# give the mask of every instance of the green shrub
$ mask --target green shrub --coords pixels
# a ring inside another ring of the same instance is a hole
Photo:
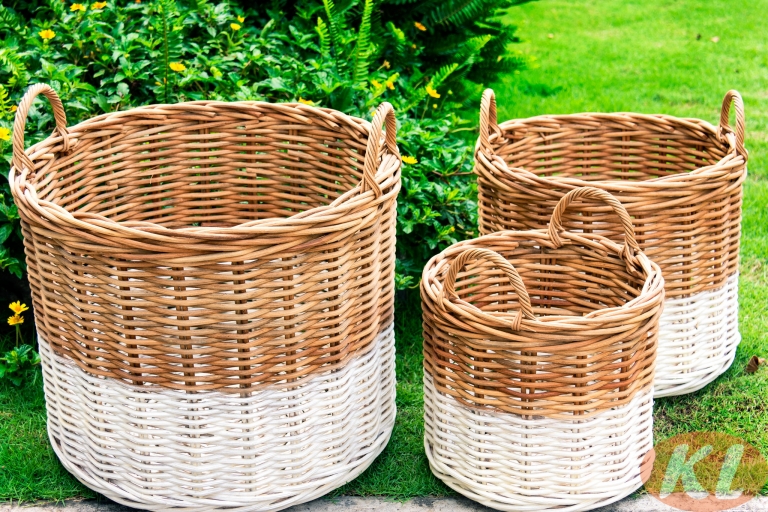
[[[14,106],[30,83],[46,82],[56,89],[64,102],[70,125],[100,113],[126,109],[137,105],[207,99],[228,100],[304,101],[370,119],[377,104],[387,100],[395,106],[399,121],[398,142],[405,162],[398,210],[397,287],[416,286],[426,259],[438,249],[476,233],[476,186],[471,174],[474,118],[482,81],[493,66],[500,70],[521,65],[519,61],[507,56],[504,45],[513,40],[512,32],[491,20],[498,9],[517,3],[513,0],[422,2],[355,0],[334,3],[330,0],[280,1],[245,10],[225,2],[160,0],[117,4],[113,1],[74,3],[51,0],[30,11],[17,1],[18,11],[0,5],[0,147],[5,175],[11,158],[10,133]],[[5,184],[0,193],[0,275],[17,276],[23,271],[23,254],[17,216]],[[25,137],[28,145],[49,136],[54,124],[49,106],[41,100],[30,110]],[[30,300],[21,284],[5,295],[0,291],[0,301]],[[470,101],[472,122],[462,120],[458,111]],[[466,7],[449,13],[447,7]]]

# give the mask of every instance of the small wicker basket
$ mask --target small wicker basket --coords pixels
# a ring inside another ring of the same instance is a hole
[[[388,442],[395,415],[393,312],[396,200],[400,185],[400,165],[393,108],[384,102],[371,123],[332,110],[292,104],[201,102],[151,106],[102,115],[67,129],[62,103],[50,86],[36,85],[21,99],[14,127],[14,160],[9,179],[21,217],[44,372],[50,441],[65,467],[86,485],[118,502],[137,508],[252,511],[278,510],[313,499],[353,479],[371,463]],[[24,126],[32,101],[41,92],[51,101],[57,126],[54,135],[24,151]]]
[[[663,270],[667,297],[661,322],[654,396],[659,397],[684,394],[698,390],[724,372],[733,361],[740,338],[738,327],[738,264],[743,180],[746,176],[747,152],[744,146],[744,109],[740,94],[730,90],[723,101],[719,128],[699,119],[629,113],[549,115],[497,123],[494,92],[488,89],[483,96],[480,115],[481,131],[476,150],[481,234],[500,231],[544,228],[552,208],[565,193],[580,187],[593,185],[616,196],[631,215],[641,249]],[[569,230],[599,233],[620,242],[621,234],[605,217],[611,213],[606,207],[589,205],[562,220]],[[736,113],[735,130],[728,124],[732,102]]]
[[[628,214],[611,195],[593,188],[580,188],[566,195],[557,206],[548,230],[504,231],[456,244],[430,260],[424,271],[421,287],[424,333],[425,447],[432,471],[453,489],[487,506],[509,511],[546,510],[574,511],[592,509],[620,499],[641,486],[641,463],[652,446],[652,385],[659,322],[664,296],[664,282],[660,269],[639,250]],[[570,202],[580,198],[605,200],[621,219],[627,243],[623,246],[598,235],[563,231],[562,217]]]

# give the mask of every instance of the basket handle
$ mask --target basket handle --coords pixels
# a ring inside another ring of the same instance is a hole
[[[537,319],[534,314],[529,295],[521,278],[514,266],[498,253],[489,249],[476,248],[465,250],[457,257],[451,263],[438,298],[440,302],[458,300],[455,290],[455,281],[460,270],[469,262],[483,258],[489,260],[505,272],[519,298],[520,310],[511,325],[512,329],[519,330],[523,316],[533,320]]]
[[[70,142],[65,111],[62,103],[58,95],[49,85],[40,83],[30,86],[21,100],[16,112],[13,129],[13,159],[12,164],[19,173],[26,167],[30,174],[34,173],[34,164],[25,152],[24,134],[27,116],[34,99],[40,94],[47,97],[52,106],[56,125],[54,133],[58,132],[62,139],[62,151],[69,151]]]
[[[494,90],[488,88],[483,93],[481,100],[479,135],[481,147],[486,149],[490,149],[489,138],[490,134],[499,131],[497,120],[497,108]]]
[[[736,140],[736,151],[747,160],[748,154],[744,144],[745,136],[745,123],[744,106],[742,98],[739,92],[735,90],[731,90],[726,93],[723,102],[721,112],[720,122],[718,130],[718,135],[722,137],[724,133],[729,132],[734,133]],[[731,103],[733,103],[736,114],[736,127],[735,131],[731,129],[729,122]]]
[[[363,193],[369,187],[373,191],[376,198],[380,197],[382,194],[381,188],[376,180],[376,176],[379,164],[382,130],[386,122],[385,145],[388,150],[399,158],[399,152],[396,141],[397,129],[395,113],[392,105],[387,102],[383,102],[377,109],[371,123],[372,125],[367,144],[364,166],[363,185]]]
[[[623,227],[625,236],[625,243],[624,248],[625,256],[631,256],[642,251],[636,240],[634,228],[631,218],[623,205],[611,194],[603,190],[592,187],[581,187],[571,191],[561,198],[554,210],[548,228],[548,235],[556,247],[560,248],[563,244],[560,234],[564,229],[562,225],[562,217],[565,211],[574,200],[581,199],[586,199],[599,200],[608,204],[618,216]],[[625,254],[631,249],[632,252]]]

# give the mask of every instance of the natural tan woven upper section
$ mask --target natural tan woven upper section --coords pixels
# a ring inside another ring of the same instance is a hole
[[[400,186],[400,159],[395,141],[395,118],[390,104],[382,104],[371,123],[331,110],[292,104],[197,102],[146,107],[100,116],[69,128],[58,98],[48,86],[33,86],[19,105],[14,130],[14,164],[9,178],[21,216],[38,330],[56,351],[70,357],[91,374],[177,389],[245,392],[272,385],[298,382],[301,377],[336,368],[366,349],[393,318],[396,197]],[[33,98],[42,92],[52,101],[58,132],[24,152],[24,122]]]
[[[486,90],[481,107],[481,133],[476,150],[475,171],[478,175],[480,231],[484,234],[507,229],[531,229],[544,227],[557,201],[568,191],[588,185],[608,191],[619,199],[632,217],[638,242],[647,256],[660,265],[664,273],[668,297],[684,296],[723,286],[727,278],[737,272],[741,218],[742,184],[746,176],[747,152],[744,148],[744,116],[742,99],[736,91],[729,91],[723,103],[720,126],[716,128],[702,120],[630,113],[555,115],[508,121],[497,126],[495,99],[492,90]],[[567,229],[600,233],[610,238],[620,239],[620,233],[608,208],[591,204],[580,206],[563,220]],[[731,101],[736,112],[736,124],[733,130],[728,123]]]
[[[651,390],[660,318],[665,286],[659,267],[638,250],[628,215],[621,205],[605,192],[592,188],[581,188],[569,193],[557,207],[549,230],[504,231],[456,244],[431,259],[424,270],[421,286],[423,313],[425,370],[431,374],[439,391],[471,407],[486,407],[519,415],[569,418],[628,403],[639,390]],[[560,220],[572,199],[603,199],[619,214],[627,229],[627,245],[621,246],[603,236],[562,231]]]

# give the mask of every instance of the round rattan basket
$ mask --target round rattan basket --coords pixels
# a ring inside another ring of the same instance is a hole
[[[31,86],[17,110],[10,184],[21,216],[43,367],[50,440],[63,465],[87,486],[120,503],[143,509],[264,511],[281,509],[316,498],[358,476],[387,444],[395,418],[393,310],[396,197],[401,183],[393,107],[382,103],[371,123],[331,110],[296,104],[201,102],[150,106],[103,115],[68,128],[61,101],[48,85]],[[42,92],[52,103],[57,129],[52,136],[24,151],[24,124],[32,102]]]
[[[424,271],[421,287],[424,333],[425,446],[432,472],[456,491],[487,506],[508,511],[574,511],[591,509],[616,501],[640,487],[643,458],[652,447],[652,380],[665,286],[660,268],[639,251],[627,212],[608,193],[592,188],[582,188],[568,193],[557,206],[548,230],[506,231],[455,244],[430,260]],[[619,215],[627,234],[625,246],[598,235],[563,231],[561,219],[570,202],[580,198],[605,200]]]
[[[544,228],[553,208],[564,194],[579,187],[591,186],[606,190],[619,199],[632,218],[640,247],[663,271],[666,284],[666,300],[660,328],[655,387],[656,397],[686,394],[702,388],[726,370],[733,361],[740,338],[738,327],[738,263],[743,182],[746,177],[747,152],[744,146],[744,113],[742,99],[737,91],[728,91],[723,102],[719,128],[699,119],[629,113],[593,113],[541,116],[497,123],[494,91],[486,90],[481,105],[481,130],[475,154],[479,193],[480,233],[486,234],[502,230]],[[620,242],[622,234],[605,218],[611,211],[604,206],[586,205],[576,214],[567,215],[563,222],[569,230],[599,233]],[[728,122],[732,102],[736,113],[735,130]]]

